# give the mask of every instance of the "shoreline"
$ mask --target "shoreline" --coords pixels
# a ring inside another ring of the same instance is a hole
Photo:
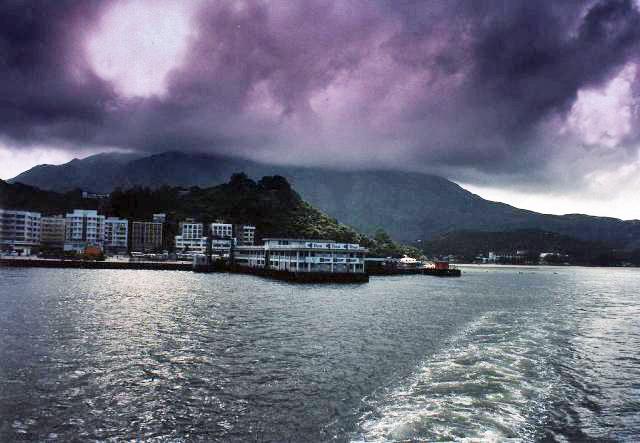
[[[95,261],[69,260],[33,258],[10,258],[2,257],[0,261],[0,266],[11,267],[84,269],[135,270],[159,270],[205,272],[226,272],[239,274],[254,275],[277,280],[304,283],[363,283],[368,282],[370,276],[391,276],[420,275],[442,277],[461,277],[461,269],[435,269],[377,270],[361,273],[326,273],[314,272],[310,273],[285,271],[269,269],[247,268],[226,265],[219,267],[212,266],[198,271],[190,262],[151,262],[115,260]]]

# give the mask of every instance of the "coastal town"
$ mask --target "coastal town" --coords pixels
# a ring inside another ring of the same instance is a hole
[[[36,260],[35,264],[68,267],[74,262],[102,262],[139,264],[146,263],[153,269],[176,269],[176,265],[199,271],[218,269],[233,269],[240,272],[267,273],[272,277],[307,274],[306,281],[309,275],[322,274],[322,281],[327,280],[327,275],[334,275],[337,280],[360,281],[370,272],[380,274],[391,272],[385,258],[366,257],[368,250],[359,244],[339,242],[329,239],[266,238],[256,241],[256,226],[249,224],[232,224],[222,220],[206,223],[189,218],[179,221],[177,235],[169,237],[167,233],[167,214],[155,213],[150,220],[132,220],[100,214],[97,210],[76,209],[66,214],[46,215],[32,211],[0,209],[0,245],[5,259],[17,259],[10,263],[24,264],[26,259]],[[408,256],[394,261],[394,271],[408,273],[427,269],[423,263]],[[454,270],[443,263],[436,263],[428,268],[441,273]]]

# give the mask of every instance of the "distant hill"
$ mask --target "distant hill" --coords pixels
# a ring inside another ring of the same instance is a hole
[[[537,230],[519,230],[504,232],[454,231],[437,237],[423,244],[423,249],[429,255],[439,256],[452,254],[467,261],[473,261],[475,257],[493,252],[499,255],[511,255],[521,250],[527,256],[538,257],[540,253],[555,253],[569,256],[571,262],[579,264],[591,264],[598,263],[610,257],[612,253],[611,249],[603,243],[579,240],[565,235]]]
[[[107,192],[114,187],[114,183],[118,183],[124,168],[131,162],[141,157],[137,154],[117,153],[102,153],[82,159],[74,159],[63,165],[38,165],[10,180],[10,184],[18,182],[37,187],[44,190],[63,192],[79,189],[97,192],[103,191]]]
[[[11,182],[20,182],[51,190],[66,191],[75,188],[107,192],[117,187],[127,188],[138,185],[156,188],[163,185],[180,186],[211,186],[223,183],[234,172],[244,172],[253,178],[271,175],[285,176],[305,200],[322,211],[363,232],[371,234],[382,227],[396,240],[414,243],[428,240],[444,233],[461,230],[478,231],[506,231],[532,229],[563,234],[587,241],[601,241],[617,247],[640,248],[640,221],[623,221],[618,219],[575,214],[559,216],[542,214],[516,208],[506,204],[486,200],[441,177],[426,174],[379,170],[359,171],[344,171],[322,168],[309,168],[269,165],[236,158],[214,155],[168,152],[139,158],[127,157],[127,153],[95,156],[58,166],[38,166],[15,177]]]

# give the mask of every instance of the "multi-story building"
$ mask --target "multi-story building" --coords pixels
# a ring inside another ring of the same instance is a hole
[[[58,249],[63,249],[65,241],[65,226],[66,220],[63,215],[54,215],[52,216],[45,216],[41,217],[41,244],[43,248]]]
[[[105,218],[105,233],[104,242],[105,250],[114,253],[126,253],[128,244],[128,220],[112,217]]]
[[[228,257],[231,251],[231,249],[235,239],[212,239],[212,254],[224,257]]]
[[[364,260],[367,249],[357,244],[337,243],[333,241],[277,238],[266,238],[262,246],[236,246],[234,253],[235,263],[242,266],[297,272],[365,273],[365,265]]]
[[[242,245],[255,245],[255,237],[256,227],[252,225],[240,225],[238,231],[237,235]]]
[[[219,223],[211,223],[210,228],[212,237],[220,239],[228,239],[233,238],[233,225],[226,223]]]
[[[22,255],[30,255],[40,246],[41,225],[40,227],[41,214],[37,212],[14,210],[0,209],[0,248],[4,251],[12,251]]]
[[[175,236],[175,245],[176,251],[205,254],[207,250],[207,237],[203,236],[204,227],[202,223],[198,223],[191,219],[187,219],[179,224],[180,235]]]
[[[151,252],[161,250],[163,246],[163,223],[159,222],[151,222],[135,221],[131,223],[131,250],[137,252]]]
[[[88,246],[102,248],[103,250],[105,233],[105,217],[98,214],[96,210],[89,210],[75,209],[73,213],[67,213],[65,223],[65,236],[64,251],[74,251],[82,254]]]

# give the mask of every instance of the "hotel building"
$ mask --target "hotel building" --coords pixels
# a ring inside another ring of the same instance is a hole
[[[235,239],[212,239],[212,254],[224,257],[229,257],[231,251],[232,245],[235,241]]]
[[[105,230],[104,245],[106,251],[123,254],[127,252],[128,240],[128,220],[112,217],[105,218]]]
[[[135,221],[131,223],[131,250],[135,252],[151,252],[161,250],[163,246],[163,222],[151,222]]]
[[[63,215],[54,215],[52,216],[45,216],[41,217],[41,243],[43,247],[54,249],[63,249],[65,241],[65,226],[66,220]]]
[[[22,255],[31,255],[40,244],[41,225],[40,227],[41,214],[36,212],[0,209],[0,248],[4,251],[14,251]]]
[[[89,246],[97,247],[103,250],[105,233],[105,217],[98,214],[96,210],[85,210],[77,209],[73,212],[66,215],[65,226],[65,236],[64,251],[74,251],[81,254]]]
[[[255,237],[256,227],[252,225],[240,225],[238,231],[238,236],[240,241],[242,245],[255,245]]]
[[[203,254],[207,252],[207,237],[203,236],[203,224],[194,222],[193,219],[188,219],[179,224],[180,235],[175,236],[175,244],[176,252],[198,253]]]
[[[367,249],[357,244],[339,243],[333,241],[277,238],[266,238],[263,246],[239,246],[235,248],[234,259],[237,265],[247,267],[296,272],[360,273],[365,273],[364,259]]]
[[[226,223],[211,223],[210,226],[211,235],[213,238],[224,239],[229,239],[233,237],[233,225]]]

